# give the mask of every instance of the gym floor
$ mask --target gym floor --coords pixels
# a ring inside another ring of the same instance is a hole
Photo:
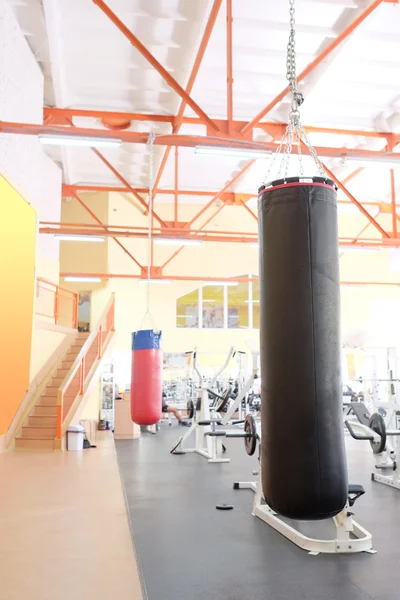
[[[350,556],[330,555],[309,556],[251,514],[254,493],[249,490],[233,490],[233,482],[253,480],[252,471],[257,468],[256,454],[252,459],[245,454],[242,440],[228,440],[228,456],[232,459],[230,464],[208,464],[206,460],[195,454],[175,456],[168,452],[180,432],[174,423],[173,427],[163,426],[157,435],[143,434],[141,440],[116,442],[117,453],[130,519],[131,530],[141,574],[144,598],[153,600],[262,600],[398,600],[400,595],[400,491],[372,482],[370,478],[373,462],[372,453],[367,443],[348,440],[349,450],[348,454],[350,482],[364,485],[366,493],[355,505],[356,519],[373,534],[374,547],[379,552],[375,555],[363,554]],[[219,503],[232,503],[234,511],[219,511],[214,507]]]

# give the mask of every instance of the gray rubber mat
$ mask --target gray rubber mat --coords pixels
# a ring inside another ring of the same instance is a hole
[[[252,472],[257,466],[256,457],[247,457],[241,439],[227,441],[228,453],[232,460],[230,464],[208,464],[204,458],[193,454],[178,456],[170,455],[169,450],[180,431],[175,425],[163,427],[156,435],[144,434],[140,440],[115,442],[130,517],[134,543],[142,573],[144,591],[151,600],[400,600],[400,491],[370,481],[372,454],[367,443],[351,441],[349,455],[350,482],[363,484],[367,492],[355,505],[356,519],[373,534],[374,546],[378,551],[376,555],[361,554],[348,557],[323,555],[314,557],[299,549],[258,519],[251,516],[253,493],[248,490],[232,490],[233,481],[248,481],[254,479]],[[214,507],[219,503],[230,503],[235,506],[233,511],[219,511]],[[289,487],[291,474],[283,474]]]

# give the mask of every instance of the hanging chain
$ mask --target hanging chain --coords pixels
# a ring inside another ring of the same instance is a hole
[[[153,330],[157,330],[156,329],[150,310],[150,297],[151,275],[152,238],[153,216],[153,198],[154,176],[154,143],[155,135],[150,132],[147,143],[147,147],[149,154],[149,177],[148,186],[149,190],[148,195],[148,233],[147,272],[147,288],[146,311],[139,329],[142,329],[144,323],[147,317],[149,317]]]
[[[287,48],[287,71],[286,76],[289,83],[289,87],[293,97],[292,111],[298,109],[304,101],[304,97],[298,90],[297,84],[296,61],[296,32],[295,25],[296,27],[295,18],[295,0],[289,0],[290,26],[290,31],[289,40]]]
[[[326,179],[327,175],[321,162],[318,157],[304,128],[300,120],[300,107],[304,101],[304,97],[298,88],[296,65],[296,32],[295,9],[295,0],[289,0],[290,28],[289,40],[287,48],[286,73],[286,77],[289,83],[289,89],[292,95],[291,106],[288,125],[282,139],[270,161],[267,172],[262,183],[265,186],[270,180],[271,173],[276,163],[278,156],[281,156],[280,164],[277,177],[279,180],[282,176],[286,180],[289,172],[290,160],[294,145],[296,146],[299,165],[300,177],[304,179],[304,167],[303,162],[302,143],[306,146],[317,167],[319,174]]]

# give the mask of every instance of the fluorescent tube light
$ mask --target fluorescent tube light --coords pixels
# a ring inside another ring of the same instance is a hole
[[[259,247],[259,243],[257,242],[251,242],[253,243],[249,243],[249,247],[251,248],[255,248],[258,249]]]
[[[92,147],[113,148],[121,147],[121,140],[109,138],[91,138],[68,136],[54,136],[45,134],[47,135],[39,135],[38,139],[40,143],[47,145]]]
[[[202,146],[197,146],[194,153],[201,155],[226,156],[247,159],[265,159],[269,157],[272,153],[268,151],[224,147]]]
[[[260,300],[252,300],[251,303],[260,303]],[[245,300],[245,303],[249,303],[250,302],[249,300]]]
[[[386,166],[390,168],[400,168],[400,153],[397,153],[398,160],[394,159],[393,156],[389,157],[381,156],[383,157],[365,157],[347,156],[343,156],[343,164],[352,163],[356,163],[361,166],[370,166],[374,164],[380,166]]]
[[[160,245],[187,246],[198,246],[202,245],[202,241],[200,240],[183,239],[173,238],[158,238],[154,240],[155,245]]]
[[[142,278],[137,281],[140,283],[161,284],[168,284],[172,283],[171,280],[161,279],[144,279]]]
[[[66,241],[87,242],[104,242],[106,238],[99,236],[82,235],[66,234],[57,234],[53,237],[61,241]]]
[[[101,278],[97,277],[83,276],[66,276],[65,278],[64,276],[64,281],[71,282],[101,282]]]
[[[351,246],[341,246],[343,247],[339,247],[339,251],[342,252],[364,253],[379,252],[380,249],[375,247],[365,247],[359,246],[361,247]]]
[[[220,281],[211,281],[213,282],[208,282],[203,284],[203,287],[212,286],[225,286],[223,285],[232,286],[238,286],[238,282]]]

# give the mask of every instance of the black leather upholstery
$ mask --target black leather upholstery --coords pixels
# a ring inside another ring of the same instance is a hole
[[[262,482],[266,501],[277,513],[292,519],[314,520],[327,518],[339,513],[346,504],[348,488],[342,417],[340,365],[340,295],[336,193],[332,186],[309,183],[267,189],[259,198],[261,318],[262,426]]]

